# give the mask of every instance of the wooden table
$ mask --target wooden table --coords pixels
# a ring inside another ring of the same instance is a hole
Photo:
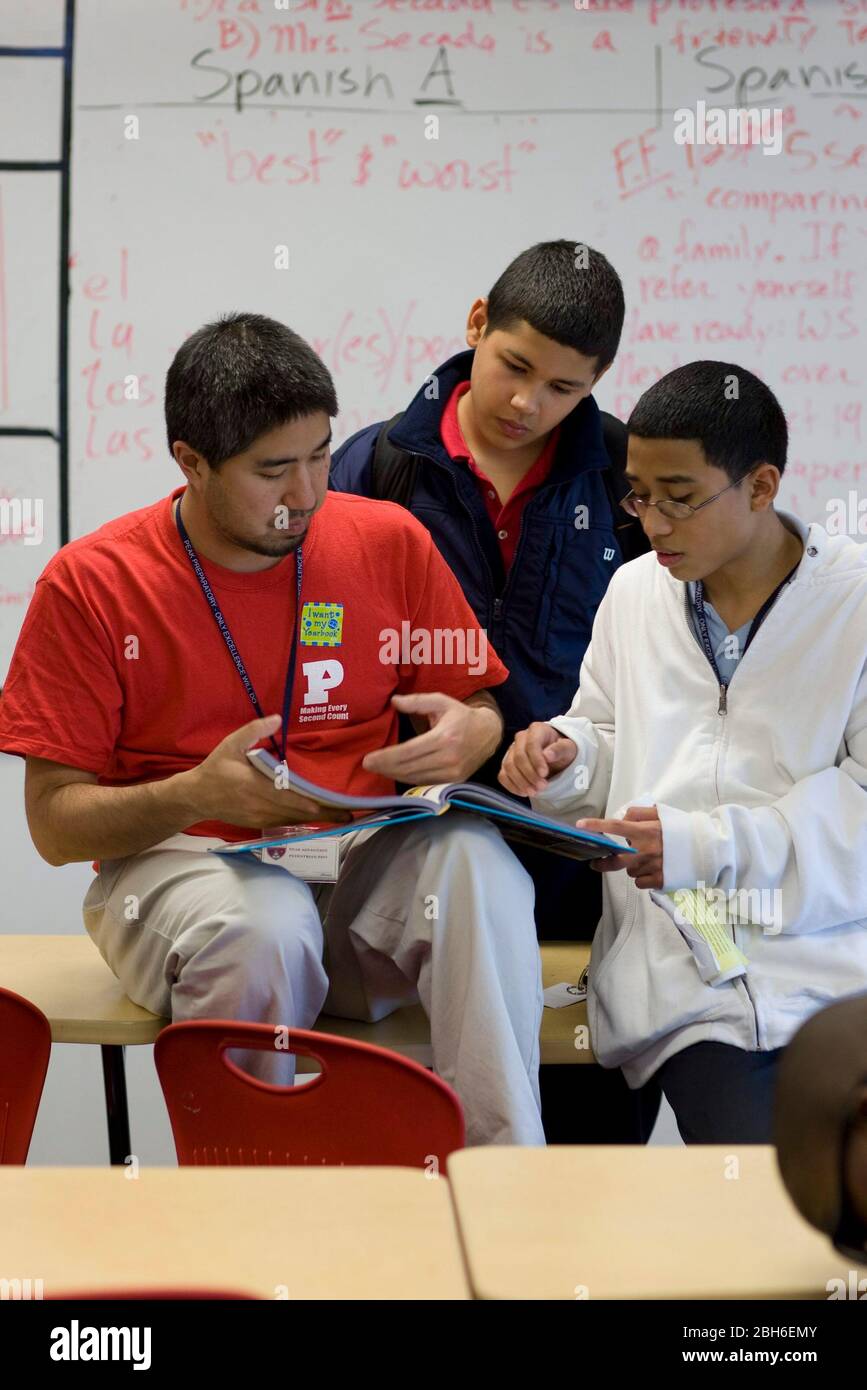
[[[623,1299],[828,1298],[827,1280],[848,1277],[850,1264],[798,1216],[778,1176],[774,1149],[760,1145],[677,1147],[557,1146],[546,1149],[492,1147],[463,1150],[449,1158],[449,1180],[475,1297],[488,1299]]]
[[[0,1203],[4,1278],[43,1279],[43,1294],[159,1287],[232,1290],[268,1299],[467,1299],[468,1289],[446,1178],[428,1178],[423,1171],[403,1168],[142,1168],[136,1178],[113,1168],[29,1168],[0,1166]]]

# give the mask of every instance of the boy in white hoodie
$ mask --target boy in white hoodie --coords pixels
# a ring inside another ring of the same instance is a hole
[[[867,989],[867,547],[773,508],[788,448],[785,417],[772,391],[753,374],[732,364],[702,360],[671,371],[643,395],[629,420],[626,509],[639,516],[654,551],[618,569],[598,610],[570,712],[519,733],[503,762],[500,781],[543,812],[626,840],[638,853],[597,862],[604,875],[603,912],[594,940],[588,1006],[594,1052],[604,1067],[621,1066],[629,1086],[658,1085],[670,1101],[686,1142],[771,1142],[774,1080],[781,1050],[806,1017],[837,998]]]

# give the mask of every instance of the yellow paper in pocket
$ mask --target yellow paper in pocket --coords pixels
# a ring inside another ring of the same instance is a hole
[[[677,914],[675,921],[693,952],[702,978],[707,983],[715,985],[745,973],[748,959],[732,939],[725,916],[724,892],[709,894],[704,890],[692,889],[681,889],[667,894],[674,904]]]

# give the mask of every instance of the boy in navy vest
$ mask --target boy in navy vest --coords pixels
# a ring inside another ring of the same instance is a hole
[[[510,674],[496,695],[506,723],[502,748],[474,777],[494,784],[502,755],[516,732],[569,706],[597,607],[616,568],[648,549],[640,526],[617,506],[629,489],[622,479],[627,438],[621,422],[600,412],[591,394],[616,355],[624,319],[624,293],[617,273],[603,255],[585,244],[562,240],[534,245],[511,262],[485,298],[476,298],[469,312],[465,334],[470,349],[449,359],[428,378],[402,414],[358,431],[333,454],[331,488],[401,502],[427,527]],[[541,939],[591,939],[602,908],[598,880],[587,867],[531,849],[515,849],[536,882],[536,926]],[[601,1120],[597,1100],[588,1106],[579,1137],[601,1141],[637,1137],[632,1100],[623,1095],[624,1111]],[[388,774],[403,782],[400,744],[389,751],[394,764]],[[606,1086],[612,1104],[615,1085],[593,1068],[593,1083]],[[561,1135],[548,1105],[548,1141]],[[547,1077],[549,1097],[556,1077]]]

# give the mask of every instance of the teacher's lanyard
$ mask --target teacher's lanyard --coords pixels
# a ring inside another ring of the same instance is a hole
[[[259,717],[264,715],[253,686],[245,667],[182,521],[179,504],[175,516],[180,537],[198,580],[249,697]],[[292,693],[296,666],[298,622],[300,617],[303,568],[302,548],[300,545],[296,551],[296,611],[293,626],[292,641],[284,691],[281,743],[279,749],[272,734],[269,738],[280,762],[285,761],[285,751]]]
[[[706,656],[715,674],[720,691],[718,714],[724,714],[727,710],[727,695],[728,685],[722,680],[710,638],[705,612],[703,582],[698,580],[695,587],[694,607],[698,624],[701,643]],[[745,655],[756,633],[781,590],[791,579],[800,564],[800,559],[766,600],[752,621],[741,657]]]

